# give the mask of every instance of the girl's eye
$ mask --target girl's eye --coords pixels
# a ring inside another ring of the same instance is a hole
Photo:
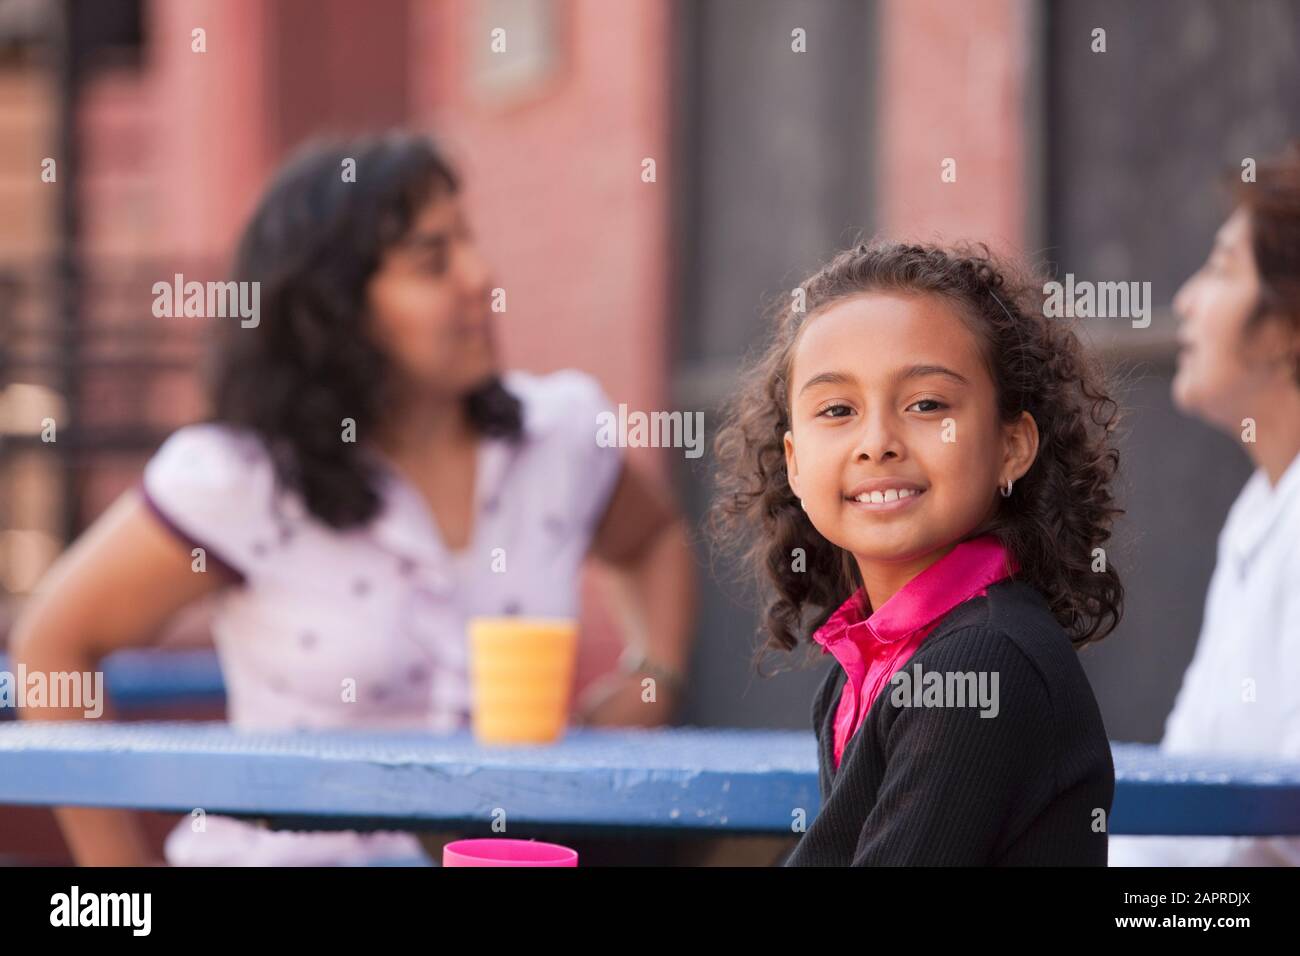
[[[932,406],[925,408],[916,409],[921,412],[933,412],[947,407],[944,403],[933,399],[923,399],[913,403],[908,408],[916,408],[923,405]]]
[[[817,417],[839,418],[851,413],[852,409],[848,406],[844,404],[834,404],[823,409],[817,413]],[[838,410],[842,410],[845,414],[830,414]]]
[[[434,275],[441,275],[446,271],[447,265],[447,256],[443,253],[438,253],[425,258],[422,264],[423,270]]]

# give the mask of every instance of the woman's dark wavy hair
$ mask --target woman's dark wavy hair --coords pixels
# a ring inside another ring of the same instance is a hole
[[[841,253],[802,284],[803,310],[795,310],[796,296],[778,302],[774,337],[746,376],[715,440],[718,490],[709,521],[716,544],[741,551],[769,597],[760,629],[768,639],[760,651],[790,652],[863,584],[854,557],[817,534],[788,484],[783,443],[789,424],[789,373],[801,328],[836,302],[870,291],[939,296],[950,301],[979,337],[996,386],[1000,417],[1009,422],[1026,409],[1041,432],[1038,457],[1007,498],[997,497],[996,515],[964,538],[993,533],[1020,563],[1017,578],[1038,589],[1077,649],[1112,632],[1122,615],[1123,585],[1109,559],[1095,572],[1093,551],[1109,541],[1112,522],[1120,513],[1109,490],[1119,464],[1112,433],[1118,422],[1118,406],[1107,394],[1099,368],[1088,358],[1075,334],[1058,320],[1044,317],[1042,284],[992,258],[984,246],[946,248],[885,242],[863,242]],[[796,547],[805,549],[807,570],[793,570],[791,556]]]
[[[307,145],[277,172],[246,227],[236,253],[234,279],[260,283],[260,322],[254,328],[232,323],[223,327],[209,377],[214,420],[248,428],[264,440],[281,486],[298,493],[309,511],[324,523],[339,529],[366,524],[381,507],[372,466],[360,443],[341,441],[344,418],[354,419],[359,437],[371,433],[381,414],[392,414],[390,360],[368,334],[367,286],[387,249],[406,235],[426,202],[459,192],[458,178],[430,140],[417,134],[395,132],[348,141],[320,141]],[[517,438],[521,429],[521,406],[496,377],[464,396],[469,419],[481,434]],[[344,181],[345,160],[355,160],[355,181]]]

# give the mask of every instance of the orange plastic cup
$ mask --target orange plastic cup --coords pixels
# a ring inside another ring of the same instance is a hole
[[[477,741],[488,744],[549,743],[562,738],[566,726],[578,645],[577,621],[569,619],[502,617],[480,617],[469,620],[470,670],[472,693],[472,726]]]

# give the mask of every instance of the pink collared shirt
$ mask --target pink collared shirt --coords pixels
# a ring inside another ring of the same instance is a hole
[[[914,578],[869,616],[865,591],[860,587],[813,635],[813,639],[823,645],[823,653],[833,654],[848,674],[835,716],[833,757],[838,770],[844,748],[889,680],[906,662],[948,611],[969,599],[986,594],[988,586],[1013,574],[1017,568],[1014,558],[994,536],[987,535],[957,545],[954,549]]]

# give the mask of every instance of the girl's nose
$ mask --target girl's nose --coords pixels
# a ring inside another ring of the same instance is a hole
[[[854,460],[867,460],[879,463],[885,460],[901,458],[903,454],[903,448],[896,431],[884,415],[863,415],[863,421],[854,452]]]

